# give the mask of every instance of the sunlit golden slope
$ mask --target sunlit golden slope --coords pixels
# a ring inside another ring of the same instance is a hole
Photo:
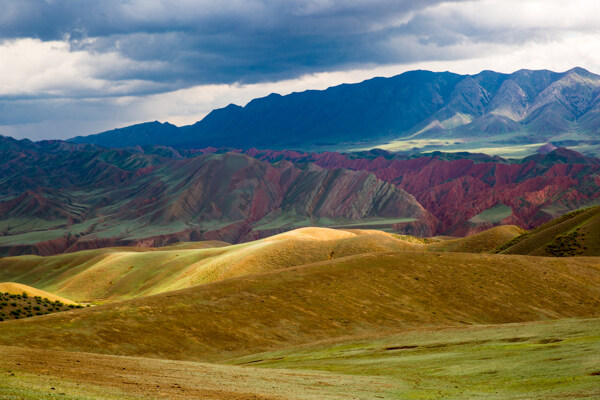
[[[0,280],[14,281],[29,285],[81,302],[103,302],[132,298],[195,286],[241,276],[360,254],[394,251],[446,251],[479,252],[491,250],[519,233],[517,227],[499,227],[475,236],[425,245],[397,239],[394,235],[374,230],[339,230],[324,228],[303,228],[248,243],[229,246],[208,242],[186,243],[155,249],[122,247],[91,250],[48,257],[24,256],[0,259]]]
[[[345,231],[322,228],[304,228],[252,242],[232,246],[207,248],[204,242],[182,244],[155,249],[133,248],[110,248],[84,251],[48,257],[24,256],[0,259],[0,280],[9,280],[31,285],[79,301],[105,301],[131,298],[189,287],[244,275],[331,259],[360,253],[414,249],[415,245],[397,240],[387,233],[376,231]]]

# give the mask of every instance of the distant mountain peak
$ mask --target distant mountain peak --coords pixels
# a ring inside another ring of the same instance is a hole
[[[537,152],[540,154],[547,154],[557,149],[558,148],[551,143],[548,143],[538,148]]]
[[[585,69],[581,67],[575,67],[571,69],[567,71],[566,70],[566,74],[576,74],[584,76],[596,76],[596,75]]]

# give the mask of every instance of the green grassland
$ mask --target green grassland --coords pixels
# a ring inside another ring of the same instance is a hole
[[[487,222],[495,224],[500,223],[504,219],[508,217],[512,214],[512,209],[504,204],[499,204],[489,209],[484,211],[468,220],[472,223],[482,223]]]
[[[402,383],[402,387],[385,398],[410,399],[562,399],[566,398],[595,399],[600,397],[600,319],[581,320],[565,319],[565,320],[495,326],[418,330],[385,337],[342,340],[320,343],[282,351],[264,353],[227,361],[231,364],[268,368],[326,371],[346,375],[388,377]]]

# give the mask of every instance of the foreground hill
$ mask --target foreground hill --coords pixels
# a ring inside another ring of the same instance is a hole
[[[597,258],[545,258],[508,255],[490,255],[454,253],[389,252],[354,255],[307,265],[240,277],[181,290],[59,314],[0,323],[0,344],[42,348],[194,360],[220,360],[274,350],[340,336],[389,332],[412,327],[520,322],[562,318],[599,316],[600,268]]]
[[[275,352],[262,353],[226,361],[231,364],[265,367],[277,371],[281,368],[298,371],[326,371],[337,374],[390,378],[401,386],[396,389],[396,393],[374,395],[370,398],[428,398],[435,387],[436,398],[451,399],[480,398],[511,399],[556,399],[563,398],[592,399],[600,396],[599,378],[600,366],[591,354],[600,352],[600,319],[567,319],[530,323],[506,324],[491,326],[474,326],[457,328],[417,329],[387,336],[379,335],[332,340]]]
[[[518,228],[508,226],[495,228],[471,237],[424,244],[423,240],[411,237],[399,239],[394,235],[380,231],[364,230],[336,230],[324,228],[303,228],[248,243],[229,246],[218,242],[191,242],[158,248],[107,248],[83,251],[47,257],[29,256],[9,257],[0,259],[0,279],[16,281],[32,285],[83,302],[102,302],[126,299],[170,291],[242,276],[368,253],[383,253],[393,251],[442,251],[487,252],[516,237],[523,231]]]
[[[466,398],[529,399],[543,400],[565,398],[592,399],[600,397],[599,375],[600,367],[592,355],[600,353],[600,319],[569,319],[528,323],[450,328],[416,329],[394,334],[339,338],[275,352],[257,354],[226,361],[229,365],[79,353],[0,346],[0,397],[15,397],[25,400],[55,399],[56,395],[93,400],[124,400],[146,398],[233,400],[285,399],[316,400],[431,398],[433,390],[438,398],[462,400]]]
[[[564,257],[569,256],[600,256],[600,206],[572,212],[543,225],[512,240],[500,247],[498,251],[505,254],[521,254]]]
[[[211,146],[257,147],[278,149],[327,150],[337,151],[350,148],[387,146],[399,149],[433,146],[440,148],[458,143],[467,148],[501,147],[554,141],[560,143],[581,144],[597,154],[597,130],[600,125],[600,77],[581,68],[576,68],[563,73],[523,70],[510,74],[485,71],[475,75],[462,75],[446,72],[413,71],[389,78],[376,78],[356,84],[336,86],[323,91],[308,91],[282,96],[274,94],[252,101],[243,107],[232,105],[213,111],[194,125],[178,128],[170,124],[148,123],[74,139],[78,143],[92,143],[107,147],[121,147],[141,145],[163,145],[192,148]]]

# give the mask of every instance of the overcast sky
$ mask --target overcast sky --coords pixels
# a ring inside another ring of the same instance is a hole
[[[522,68],[562,71],[578,66],[600,73],[600,0],[480,0],[473,1],[415,0],[105,0],[0,0],[0,134],[30,139],[64,138],[93,133],[146,121],[168,121],[177,125],[192,124],[214,109],[233,103],[243,105],[253,98],[275,92],[283,94],[310,89],[320,89],[346,82],[356,82],[376,76],[391,76],[413,69],[475,73],[488,69],[503,72],[512,72]]]

